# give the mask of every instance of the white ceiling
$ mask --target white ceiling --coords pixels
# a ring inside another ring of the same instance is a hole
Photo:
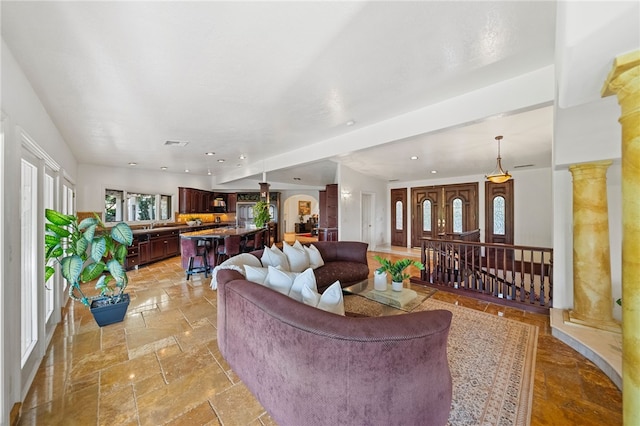
[[[503,133],[502,151],[503,165],[510,170],[517,166],[546,167],[551,165],[552,107],[523,112],[504,111],[500,117],[397,141],[389,134],[388,143],[355,151],[345,150],[306,164],[302,154],[298,164],[278,170],[264,166],[269,158],[311,145],[320,146],[332,138],[554,63],[556,2],[542,2],[170,2],[15,2],[2,0],[2,36],[80,163],[122,167],[134,161],[140,169],[156,170],[165,165],[169,172],[206,174],[209,169],[220,182],[258,176],[257,171],[268,171],[269,180],[317,185],[333,182],[337,162],[385,180],[411,181],[429,178],[431,169],[440,177],[489,173],[494,168],[497,146],[494,137]],[[184,148],[164,146],[166,140],[190,142]]]

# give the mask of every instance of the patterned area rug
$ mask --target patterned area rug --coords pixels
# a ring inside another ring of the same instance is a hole
[[[453,400],[448,425],[503,425],[526,426],[530,424],[538,327],[432,299],[427,299],[412,311],[442,309],[449,310],[454,314],[448,341],[448,356],[453,382]],[[354,316],[374,316],[400,314],[405,313],[358,296],[346,296],[345,301],[345,310]]]

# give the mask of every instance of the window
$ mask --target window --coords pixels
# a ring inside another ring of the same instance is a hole
[[[403,205],[402,201],[397,201],[396,203],[396,207],[395,211],[396,211],[395,229],[398,230],[402,230],[403,228]]]
[[[38,167],[23,158],[21,168],[21,188],[22,192],[21,213],[21,322],[20,330],[21,334],[21,344],[22,368],[36,345],[38,337],[38,274],[39,266],[37,262],[37,250],[40,243],[37,233],[38,225],[37,205],[38,177]]]
[[[427,232],[431,231],[431,224],[432,218],[431,220],[432,212],[431,201],[429,200],[424,200],[422,205],[423,217],[423,231],[427,231]]]
[[[453,233],[459,233],[463,232],[463,211],[462,206],[463,204],[461,198],[455,198],[453,201]]]
[[[505,235],[505,198],[501,196],[496,196],[493,201],[493,233],[497,235]]]
[[[112,189],[105,189],[105,222],[169,220],[171,218],[172,204],[170,195],[138,193]]]

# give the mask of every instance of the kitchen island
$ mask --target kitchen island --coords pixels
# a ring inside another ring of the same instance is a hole
[[[217,245],[227,236],[235,235],[243,237],[256,233],[261,230],[260,228],[250,227],[252,228],[227,227],[223,228],[218,228],[201,230],[190,232],[185,232],[180,234],[181,256],[181,262],[183,269],[187,270],[189,266],[189,258],[193,256],[196,252],[196,247],[199,240],[208,240],[210,248],[208,251],[208,264],[211,269],[216,266],[216,259]],[[203,267],[201,258],[197,257],[194,260],[193,267],[199,268]]]

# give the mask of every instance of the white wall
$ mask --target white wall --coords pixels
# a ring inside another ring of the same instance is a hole
[[[14,325],[20,323],[20,242],[20,202],[21,136],[23,132],[39,145],[61,168],[60,175],[65,175],[74,181],[76,173],[76,160],[19,66],[2,39],[1,54],[1,84],[2,90],[1,105],[4,133],[4,152],[2,188],[3,205],[2,240],[3,264],[0,291],[0,298],[2,305],[2,364],[2,400],[0,406],[0,424],[9,424],[9,411],[14,403],[21,401],[30,384],[30,378],[34,372],[26,372],[22,377],[20,365],[20,329]],[[44,352],[44,344],[41,344],[40,357]]]
[[[104,190],[108,188],[119,190],[136,191],[155,194],[172,195],[172,202],[173,212],[178,212],[178,187],[189,187],[210,190],[210,180],[208,176],[201,176],[182,173],[173,173],[158,171],[138,170],[134,168],[114,168],[83,164],[78,166],[78,178],[76,183],[77,197],[77,211],[104,211]]]
[[[339,220],[339,240],[346,241],[362,241],[362,215],[361,196],[363,192],[372,194],[375,199],[375,209],[372,213],[373,221],[373,238],[370,250],[385,242],[384,231],[388,221],[385,211],[385,201],[388,197],[387,193],[386,182],[357,172],[343,165],[339,165],[338,172],[339,210],[338,214]]]

